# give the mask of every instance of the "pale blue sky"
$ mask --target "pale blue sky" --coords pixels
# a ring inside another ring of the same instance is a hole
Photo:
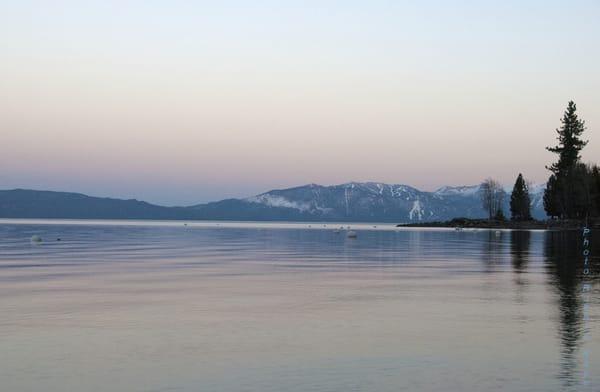
[[[0,189],[19,187],[75,191],[117,197],[133,197],[165,204],[186,204],[229,197],[249,196],[262,191],[313,182],[326,184],[369,180],[407,184],[428,190],[444,185],[473,184],[490,175],[511,184],[519,171],[536,183],[546,179],[545,165],[554,158],[543,147],[554,143],[554,130],[569,99],[574,99],[589,127],[585,161],[600,158],[600,3],[596,1],[443,2],[351,1],[256,2],[126,1],[0,1]]]

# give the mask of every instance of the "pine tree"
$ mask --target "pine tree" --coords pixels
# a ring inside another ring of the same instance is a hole
[[[517,221],[530,220],[532,219],[530,211],[530,198],[527,184],[523,177],[521,173],[517,177],[511,196],[510,205],[511,219]]]
[[[578,186],[577,173],[577,165],[580,159],[580,152],[588,142],[580,138],[585,130],[585,122],[579,119],[576,112],[576,106],[573,101],[569,101],[568,106],[561,120],[562,126],[556,130],[558,145],[554,147],[547,147],[548,151],[558,154],[558,161],[547,167],[553,174],[548,181],[544,197],[545,208],[548,215],[564,218],[574,218],[581,217],[581,208],[577,205],[584,197],[581,193],[582,186]]]
[[[561,216],[562,212],[564,209],[562,201],[560,196],[559,189],[563,189],[562,188],[556,175],[552,174],[547,182],[545,191],[543,197],[544,208],[548,216],[556,217]]]
[[[592,209],[592,195],[593,179],[592,168],[582,163],[578,163],[573,170],[571,176],[572,192],[572,208],[576,217],[582,218],[588,216]]]
[[[558,154],[559,156],[558,162],[552,164],[548,169],[558,176],[566,174],[575,167],[580,158],[579,152],[585,147],[588,142],[580,138],[585,129],[585,122],[579,119],[576,113],[576,105],[573,101],[569,101],[568,106],[561,120],[562,126],[555,131],[558,133],[557,139],[559,143],[556,147],[546,147],[548,151]]]

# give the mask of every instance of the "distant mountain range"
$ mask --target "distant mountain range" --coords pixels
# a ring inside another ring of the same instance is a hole
[[[479,185],[454,187],[446,186],[432,192],[421,191],[409,186],[370,182],[362,183],[353,182],[339,185],[327,186],[312,184],[280,190],[273,190],[247,199],[231,199],[185,207],[164,207],[141,201],[93,197],[76,193],[16,189],[0,191],[0,218],[60,218],[83,219],[149,219],[294,221],[384,222],[402,223],[449,220],[457,217],[478,218],[485,217],[485,212],[481,206]],[[543,207],[543,186],[535,186],[530,191],[533,216],[539,219],[546,217]],[[504,208],[505,214],[509,215],[508,205],[510,197],[507,191]]]

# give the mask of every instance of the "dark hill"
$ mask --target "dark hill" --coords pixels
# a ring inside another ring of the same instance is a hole
[[[133,199],[127,200],[108,198],[93,197],[77,193],[16,189],[0,191],[0,217],[7,218],[56,218],[89,219],[190,219],[190,212],[187,208],[177,207],[164,207]]]

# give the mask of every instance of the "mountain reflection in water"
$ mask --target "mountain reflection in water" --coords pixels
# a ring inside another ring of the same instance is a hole
[[[418,390],[423,391],[566,391],[597,390],[600,383],[600,358],[598,233],[591,233],[592,274],[584,278],[581,232],[566,232],[396,229],[390,226],[352,225],[359,237],[353,240],[333,231],[336,225],[195,223],[160,222],[131,224],[42,222],[30,223],[0,222],[0,376],[5,390],[46,390],[147,391],[151,390],[278,391]],[[28,240],[35,234],[44,239],[37,246]],[[583,284],[591,284],[587,297],[583,292]]]

